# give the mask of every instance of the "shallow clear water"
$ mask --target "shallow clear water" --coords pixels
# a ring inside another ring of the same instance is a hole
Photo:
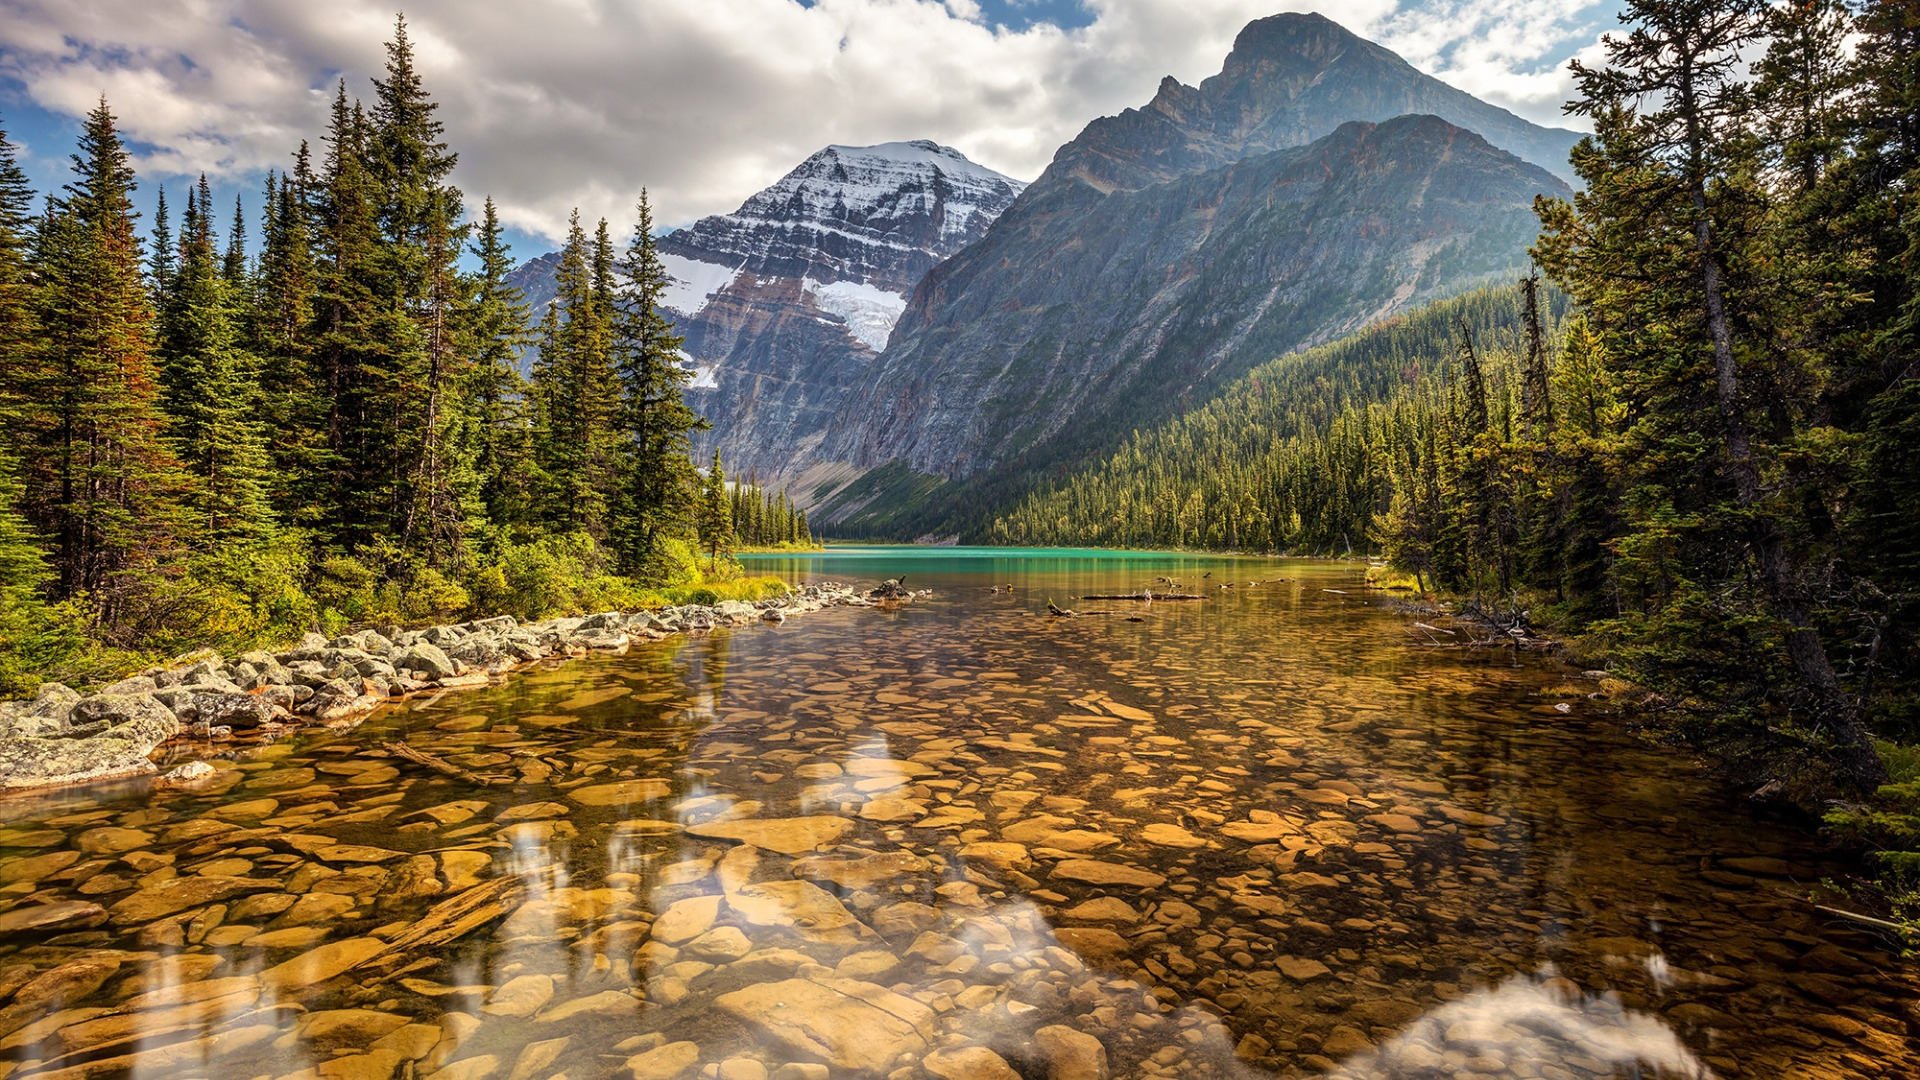
[[[235,753],[209,789],[155,796],[141,782],[0,804],[0,906],[74,903],[72,922],[0,940],[0,1077],[428,1077],[509,1080],[611,1076],[1001,1076],[980,1046],[1026,1078],[1072,1077],[1069,1028],[1097,1038],[1113,1076],[1910,1076],[1918,1070],[1915,968],[1804,900],[1824,874],[1799,826],[1756,816],[1677,761],[1589,714],[1586,684],[1537,659],[1423,648],[1337,564],[1099,552],[838,549],[818,557],[751,557],[754,571],[844,581],[899,577],[936,595],[897,610],[843,609],[524,672],[493,688],[400,703],[347,732],[315,731]],[[1207,597],[1201,602],[1093,602],[1078,595],[1164,587],[1163,576]],[[399,740],[496,783],[451,779],[387,754]],[[1048,598],[1084,617],[1046,618]]]

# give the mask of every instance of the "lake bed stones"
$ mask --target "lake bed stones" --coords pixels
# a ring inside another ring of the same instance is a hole
[[[1158,889],[1168,880],[1162,875],[1120,864],[1096,860],[1070,859],[1057,863],[1050,876],[1054,879],[1094,885],[1146,889]]]
[[[52,903],[23,905],[0,914],[0,941],[14,935],[60,932],[93,928],[107,922],[108,912],[98,904],[78,901],[61,901]]]
[[[279,882],[262,879],[209,875],[197,875],[164,881],[136,892],[115,903],[109,910],[112,923],[118,926],[136,925],[149,922],[193,908],[215,903],[251,893],[279,890]]]
[[[1033,1041],[1047,1061],[1046,1080],[1108,1080],[1108,1063],[1105,1049],[1094,1036],[1064,1025],[1054,1025],[1041,1028],[1034,1033]]]
[[[832,845],[854,829],[855,823],[849,819],[828,815],[819,815],[780,819],[740,819],[708,822],[687,827],[687,834],[700,838],[729,840],[785,855],[801,855]]]
[[[999,1055],[984,1047],[970,1046],[935,1051],[927,1055],[921,1065],[926,1071],[941,1080],[1020,1080],[1019,1074]]]
[[[884,1073],[902,1054],[923,1055],[933,1035],[935,1014],[931,1008],[876,984],[834,978],[794,979],[756,985],[717,997],[716,1005],[797,1053],[826,1063],[831,1069]]]
[[[676,1080],[689,1074],[700,1061],[700,1046],[687,1040],[667,1044],[626,1059],[625,1068],[630,1080]]]
[[[644,778],[579,788],[569,793],[569,797],[582,805],[592,807],[619,807],[652,802],[672,795],[672,784],[665,779]]]

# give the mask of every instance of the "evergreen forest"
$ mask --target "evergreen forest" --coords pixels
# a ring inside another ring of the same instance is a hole
[[[706,578],[745,596],[773,586],[744,580],[729,559],[697,560],[704,482],[689,458],[689,435],[705,423],[684,404],[680,341],[657,304],[669,280],[654,247],[654,225],[644,192],[627,235],[575,219],[561,253],[558,297],[535,314],[508,281],[515,264],[491,199],[475,209],[451,180],[456,164],[401,20],[369,102],[338,86],[326,132],[263,180],[259,219],[213,205],[206,182],[160,196],[148,229],[135,220],[131,152],[105,100],[87,117],[67,185],[39,200],[0,134],[0,697],[26,693],[42,678],[87,685],[191,648],[245,649],[357,623],[444,621],[483,613],[531,617],[660,603]],[[801,542],[808,530],[784,496],[721,486],[722,512],[746,543]],[[532,348],[530,375],[516,364]]]

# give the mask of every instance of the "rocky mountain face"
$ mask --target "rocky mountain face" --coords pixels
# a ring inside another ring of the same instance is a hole
[[[1538,225],[1531,208],[1534,196],[1571,194],[1556,177],[1435,116],[1406,116],[1377,124],[1352,122],[1304,148],[1273,152],[1148,188],[1102,194],[1085,185],[1064,185],[1020,203],[984,241],[937,268],[922,283],[871,379],[835,424],[820,453],[864,470],[899,461],[921,474],[964,479],[999,467],[1028,468],[1100,450],[1129,431],[1210,396],[1211,389],[1282,352],[1322,342],[1472,284],[1519,272]]]
[[[1389,50],[1361,38],[1321,15],[1286,13],[1255,21],[1242,30],[1220,73],[1191,88],[1168,76],[1149,105],[1092,121],[1056,158],[1034,187],[1041,192],[1078,181],[1100,191],[1135,190],[1267,152],[1306,145],[1355,120],[1379,122],[1406,114],[1434,115],[1482,136],[1491,144],[1569,180],[1575,179],[1568,156],[1580,133],[1538,126],[1421,72]]]
[[[928,140],[863,147],[829,146],[729,214],[709,217],[660,238],[659,252],[674,282],[665,302],[696,373],[687,400],[714,424],[696,443],[697,460],[719,446],[729,470],[779,477],[795,454],[809,454],[885,345],[912,289],[931,267],[980,238],[1025,186]],[[536,302],[551,298],[556,255],[524,263],[517,283]]]
[[[969,481],[939,496],[953,506],[1017,487],[1013,474],[1066,466],[1206,396],[1257,362],[1323,341],[1409,307],[1519,270],[1538,225],[1530,209],[1535,194],[1569,195],[1561,179],[1576,133],[1539,127],[1431,78],[1321,16],[1287,14],[1261,20],[1244,29],[1220,74],[1193,88],[1168,79],[1149,106],[1091,122],[978,242],[932,270],[916,289],[883,354],[816,447],[792,447],[787,471],[820,509],[814,520],[844,520],[893,495],[850,476],[911,477],[919,494],[933,477]]]

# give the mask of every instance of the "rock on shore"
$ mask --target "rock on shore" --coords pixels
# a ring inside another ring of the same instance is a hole
[[[807,585],[780,598],[755,602],[731,601],[628,613],[610,612],[522,624],[509,615],[412,631],[393,627],[362,630],[332,639],[311,632],[293,648],[277,652],[251,651],[229,659],[208,652],[126,679],[85,696],[57,683],[43,684],[34,700],[0,703],[0,791],[135,776],[155,772],[151,754],[176,735],[223,739],[241,731],[290,726],[351,723],[393,698],[420,691],[482,686],[520,666],[552,658],[623,652],[635,642],[659,640],[670,634],[745,626],[836,606],[865,606],[873,602],[844,584]]]

